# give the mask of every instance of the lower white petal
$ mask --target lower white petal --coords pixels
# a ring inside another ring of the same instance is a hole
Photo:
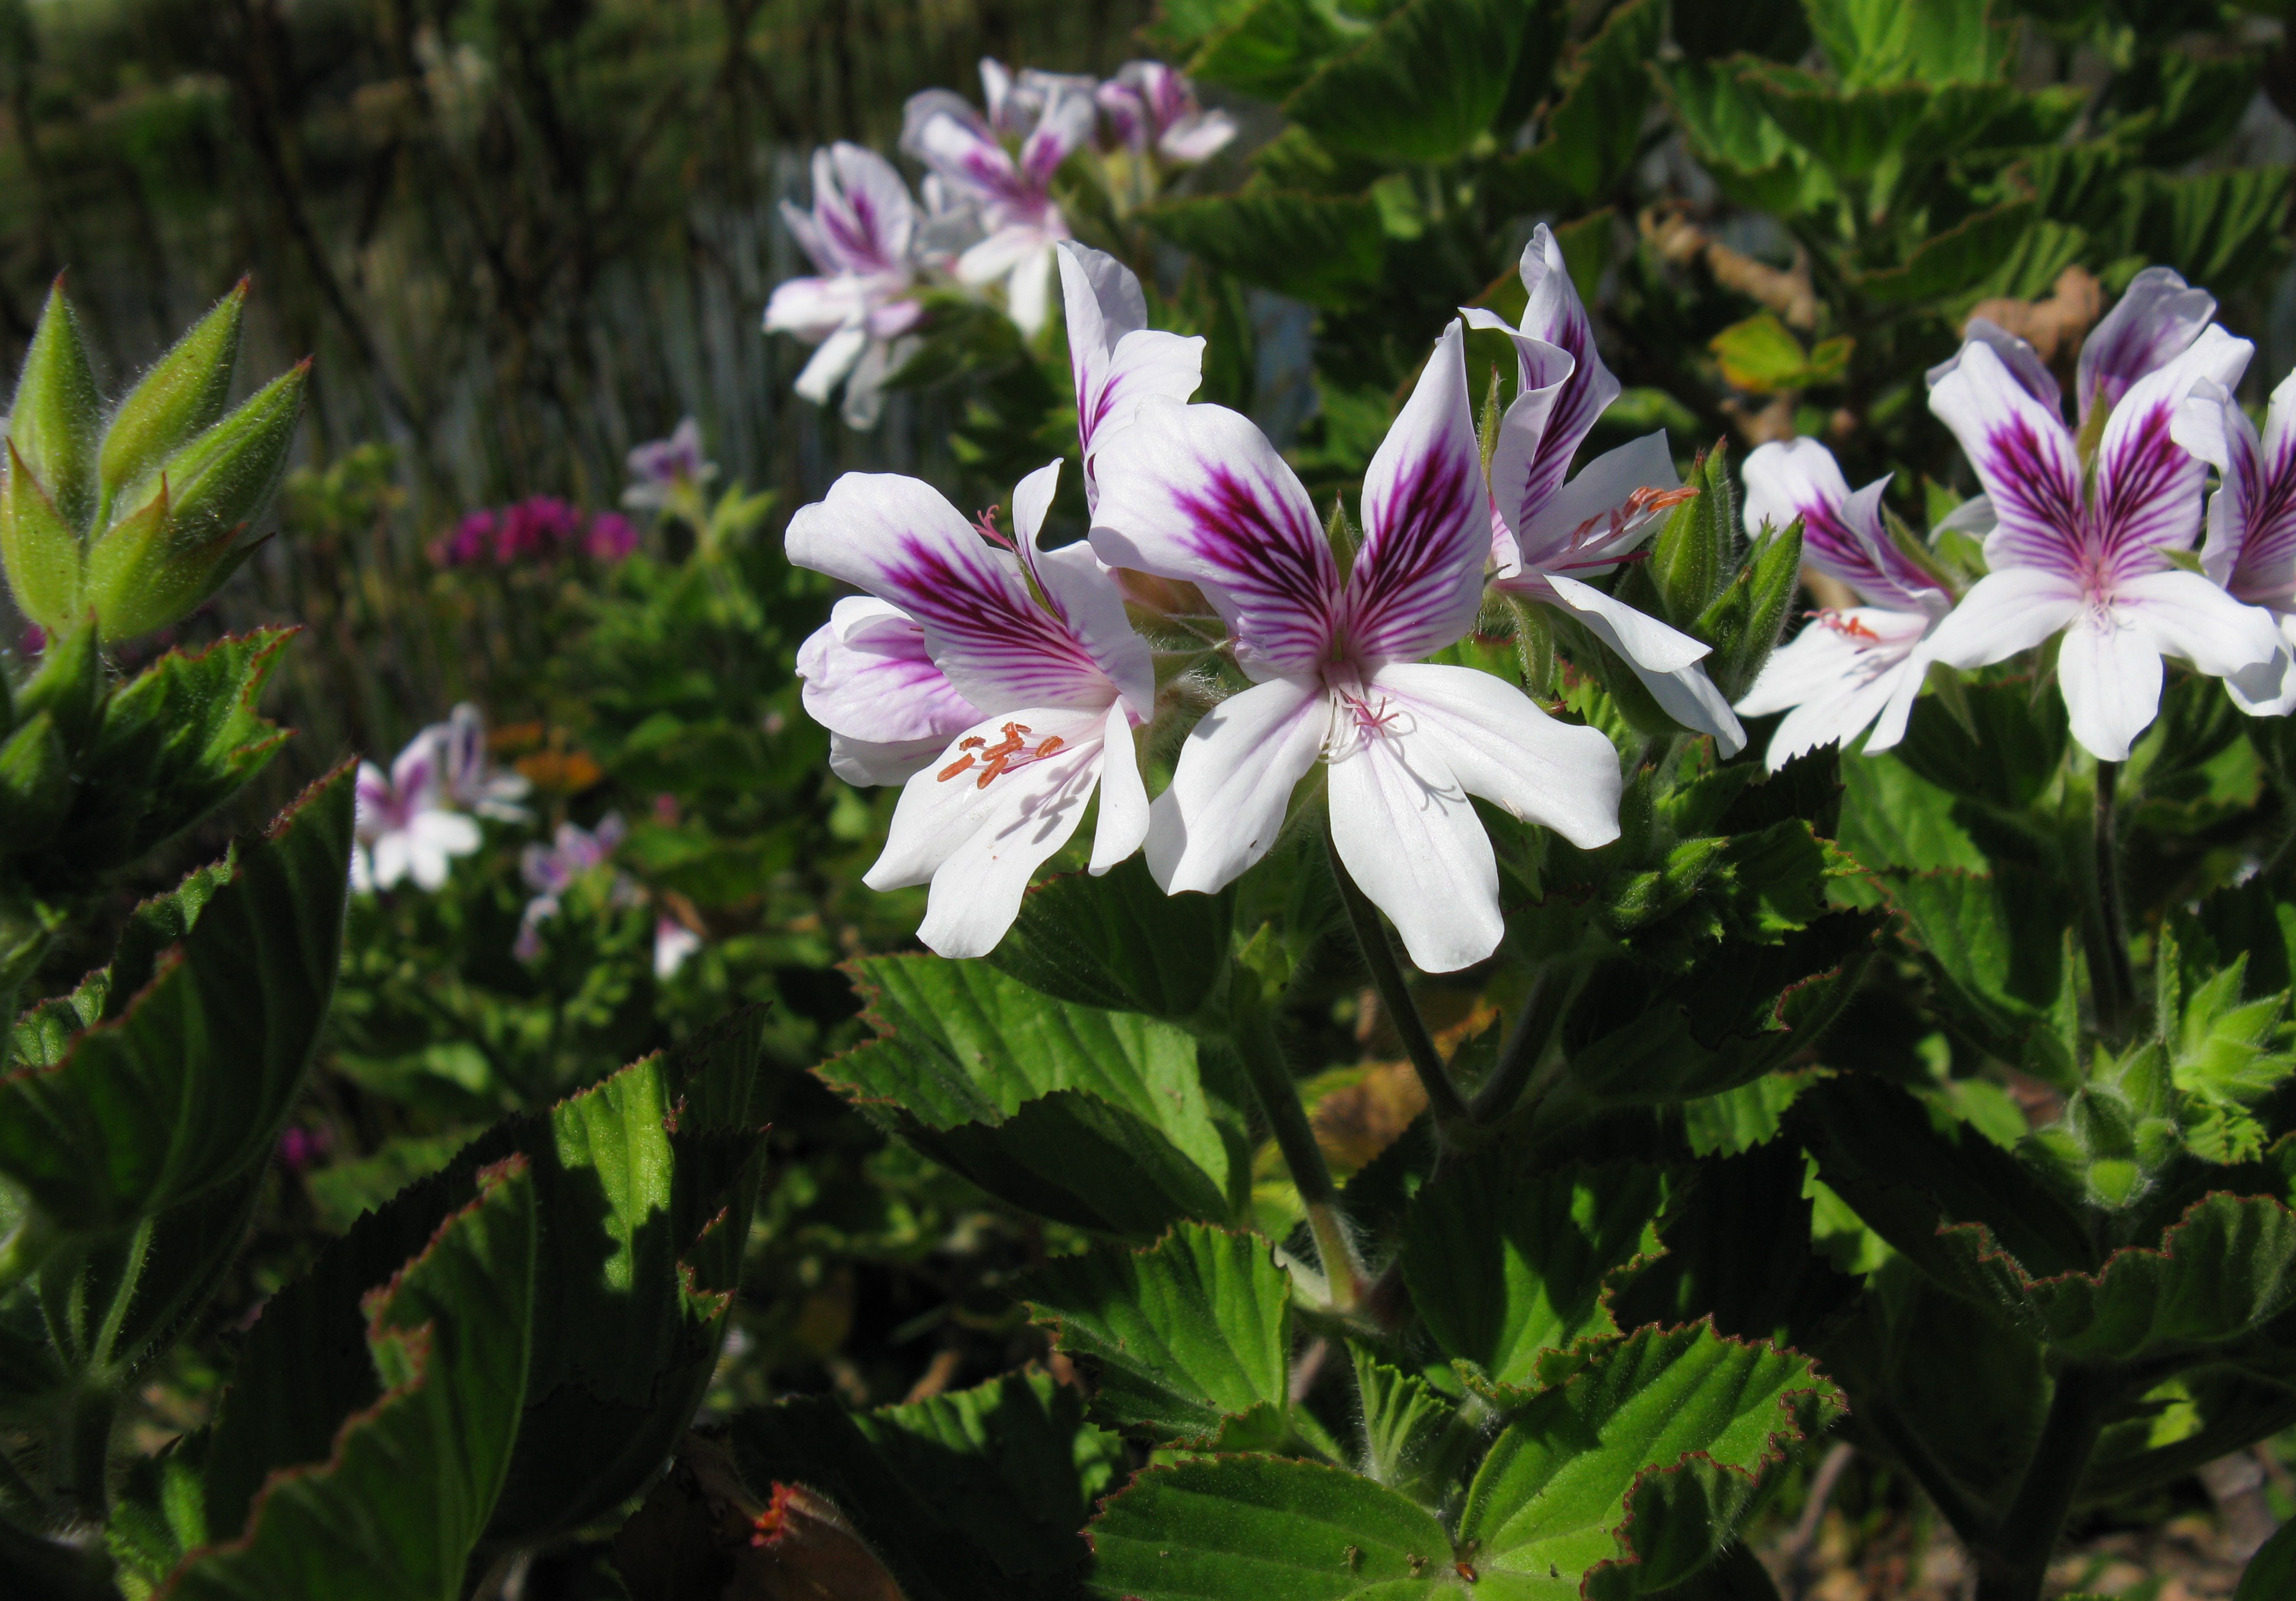
[[[1395,726],[1399,737],[1431,747],[1467,792],[1490,800],[1521,819],[1549,826],[1582,849],[1598,847],[1619,837],[1618,805],[1623,789],[1618,751],[1598,730],[1551,718],[1517,686],[1477,669],[1433,664],[1393,664],[1379,669],[1367,688],[1374,702],[1383,694],[1403,716]]]
[[[406,876],[412,865],[413,840],[404,830],[395,830],[377,837],[372,850],[372,882],[379,889],[390,889]]]
[[[1614,650],[1636,667],[1666,674],[1703,661],[1712,647],[1586,584],[1557,572],[1544,576],[1555,595]]]
[[[2109,612],[2087,613],[2066,631],[2059,653],[2059,673],[2072,735],[2100,760],[2125,761],[2134,743],[2156,716],[2163,676],[2161,653],[2152,638],[2131,620]]]
[[[981,784],[978,763],[943,780],[939,772],[963,756],[954,742],[946,752],[950,761],[919,772],[906,783],[883,853],[864,878],[869,887],[884,891],[930,880],[932,886],[919,938],[936,953],[952,958],[986,955],[1013,921],[1032,874],[1073,835],[1098,779],[1102,761],[1101,718],[1068,710],[1023,709],[977,725],[969,736],[997,742],[1004,723],[1024,726],[1032,745],[1058,735],[1064,743],[1053,754],[1013,767]]]
[[[940,736],[898,742],[868,742],[832,731],[830,763],[833,775],[857,788],[901,784],[939,757],[947,742]]]
[[[816,405],[824,404],[834,389],[859,360],[870,340],[865,329],[850,325],[832,334],[821,343],[794,382],[793,390],[800,398]]]
[[[1317,760],[1330,718],[1330,697],[1319,681],[1281,677],[1256,686],[1220,703],[1195,725],[1183,748],[1171,785],[1152,803],[1145,851],[1152,874],[1168,894],[1193,891],[1217,892],[1267,853],[1281,830],[1292,792]]]
[[[1439,740],[1414,734],[1370,734],[1330,766],[1329,804],[1332,842],[1347,871],[1371,900],[1393,921],[1414,965],[1427,972],[1452,972],[1490,956],[1504,936],[1496,861],[1488,836],[1461,781],[1443,759]]]
[[[2292,657],[2286,646],[2267,662],[2224,677],[2227,692],[2240,710],[2252,716],[2283,716],[2296,709],[2296,670],[2292,670]]]
[[[1140,849],[1149,829],[1150,808],[1127,709],[1120,703],[1111,706],[1104,725],[1098,822],[1088,871],[1095,875],[1103,874]]]

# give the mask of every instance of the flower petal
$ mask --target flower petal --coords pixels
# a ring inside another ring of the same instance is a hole
[[[1979,580],[1939,626],[1927,642],[1930,658],[1963,669],[1989,665],[2038,645],[2072,621],[2084,604],[2077,581],[2050,571],[2028,567],[1994,572]]]
[[[2140,271],[2112,309],[2087,336],[2079,358],[2075,389],[2080,415],[2084,423],[2098,400],[2112,407],[2143,378],[2177,357],[2200,334],[2214,315],[2216,301],[2204,289],[2188,288],[2180,275],[2164,266]]]
[[[1110,567],[1099,560],[1087,542],[1079,540],[1047,552],[1038,543],[1062,464],[1057,460],[1029,475],[1014,491],[1015,528],[1038,586],[1075,638],[1086,651],[1128,707],[1144,721],[1153,713],[1154,668],[1147,642],[1130,626],[1121,591]]]
[[[852,323],[862,309],[850,278],[840,277],[795,277],[775,286],[765,312],[763,326],[768,332],[785,332],[808,341],[818,341]]]
[[[918,480],[893,474],[847,473],[836,481],[824,499],[800,509],[789,525],[785,545],[791,562],[828,573],[891,603],[918,620],[932,656],[957,693],[977,707],[1065,705],[1103,710],[1114,689],[1089,651],[1065,625],[1029,595],[1016,558],[990,546],[939,493]]]
[[[1411,396],[1366,470],[1362,502],[1365,538],[1346,590],[1347,631],[1352,651],[1367,661],[1416,659],[1450,644],[1471,629],[1480,606],[1484,571],[1491,546],[1479,447],[1466,386],[1463,327],[1456,320],[1439,341]]]
[[[1558,347],[1515,332],[1498,323],[1516,345],[1519,372],[1518,394],[1502,418],[1490,460],[1491,495],[1496,512],[1493,554],[1501,576],[1512,576],[1524,565],[1520,530],[1529,527],[1557,488],[1545,447],[1547,431],[1576,365],[1571,357]],[[1469,313],[1470,324],[1480,326],[1490,313]]]
[[[1538,465],[1527,482],[1538,499],[1544,499],[1562,484],[1578,448],[1600,415],[1619,395],[1622,387],[1600,359],[1587,311],[1570,276],[1562,248],[1544,222],[1535,228],[1520,260],[1520,274],[1529,296],[1521,325],[1521,333],[1564,350],[1575,363],[1544,431]]]
[[[889,603],[866,595],[841,598],[833,608],[830,622],[807,639],[798,655],[802,702],[808,715],[834,734],[877,743],[930,742],[926,754],[985,715],[955,689],[932,661],[924,632],[914,619]]]
[[[1746,745],[1744,729],[1729,704],[1695,659],[1672,667],[1658,667],[1654,661],[1677,661],[1683,653],[1677,640],[1695,647],[1700,659],[1709,653],[1705,645],[1560,574],[1548,579],[1554,591],[1570,602],[1583,625],[1622,658],[1668,717],[1689,730],[1714,737],[1724,759],[1734,755]],[[1599,607],[1578,604],[1585,595],[1594,595],[1609,603]]]
[[[2243,603],[2198,573],[2170,570],[2121,581],[2115,588],[2112,610],[2136,622],[2161,653],[2176,655],[2211,676],[2224,677],[2266,664],[2282,651],[2283,642],[2277,620],[2261,608]]]
[[[1031,743],[1061,735],[1065,745],[1046,758],[1025,761],[982,783],[978,768],[967,768],[942,779],[948,764],[919,772],[904,785],[884,852],[864,877],[872,889],[885,890],[931,880],[932,887],[919,938],[938,954],[954,958],[986,955],[1010,926],[1033,871],[1072,837],[1096,784],[1102,759],[1101,718],[1062,708],[1029,708],[976,725],[965,737],[999,741],[1004,722],[1027,727]],[[952,764],[964,757],[954,743],[944,751]]]
[[[1141,774],[1129,718],[1123,705],[1111,706],[1103,730],[1103,754],[1100,777],[1100,811],[1088,871],[1095,875],[1103,874],[1141,848],[1150,826],[1150,802]]]
[[[1608,570],[1623,552],[1610,536],[1613,513],[1620,513],[1636,489],[1672,489],[1680,486],[1666,436],[1662,429],[1599,456],[1548,498],[1518,532],[1525,570],[1555,571],[1563,568],[1592,573]]]
[[[2021,385],[1990,347],[1972,341],[1930,390],[1930,408],[1955,432],[1990,500],[1998,524],[1986,540],[1986,557],[1997,575],[2011,567],[2043,568],[2065,573],[2079,567],[2087,530],[2081,496],[2081,472],[2072,439],[2061,421]]]
[[[1196,583],[1234,636],[1237,662],[1255,678],[1318,671],[1338,631],[1340,575],[1306,492],[1292,471],[1250,420],[1225,407],[1151,398],[1141,404],[1133,424],[1099,444],[1096,468],[1100,496],[1090,538],[1095,550],[1109,565]]]
[[[2244,410],[2226,387],[2208,379],[2198,383],[2178,409],[2171,427],[2178,443],[2219,469],[2222,484],[2211,499],[2202,565],[2207,575],[2242,599],[2288,611],[2296,602],[2296,437],[2292,437],[2292,421],[2296,421],[2296,374],[2289,375],[2272,397],[2266,439],[2259,439]]]
[[[1581,848],[1595,848],[1618,837],[1617,811],[1622,787],[1618,752],[1598,730],[1551,718],[1521,688],[1478,669],[1435,664],[1395,663],[1381,668],[1366,686],[1374,696],[1386,695],[1405,716],[1396,726],[1398,739],[1432,743],[1447,769],[1468,792],[1491,801],[1521,819],[1547,826]]]
[[[903,784],[921,769],[934,763],[951,736],[946,735],[900,742],[872,742],[857,739],[832,729],[831,735],[830,768],[838,778],[858,788]]]
[[[1045,189],[1067,157],[1091,138],[1097,110],[1089,92],[1080,93],[1064,83],[1053,91],[1036,125],[1022,144],[1019,163],[1022,177],[1036,190]]]
[[[2066,631],[2058,656],[2060,680],[2073,737],[2097,759],[2126,760],[2135,741],[2152,721],[2157,710],[2163,677],[2161,653],[2144,629],[2115,611],[2086,610]]]
[[[2172,424],[2196,383],[2206,380],[2228,390],[2236,384],[2254,348],[2211,325],[2181,354],[2136,382],[2113,408],[2103,430],[2096,460],[2094,523],[2105,558],[2118,572],[2157,567],[2159,549],[2188,549],[2199,532],[2207,465],[2174,440]]]
[[[2284,716],[2296,710],[2296,617],[2283,614],[2278,620],[2284,643],[2279,653],[2267,663],[2225,677],[2225,684],[2231,697],[2244,712],[2256,716]]]
[[[1171,784],[1152,804],[1146,848],[1151,874],[1167,892],[1218,891],[1264,856],[1279,836],[1292,791],[1315,764],[1331,718],[1330,697],[1318,681],[1281,677],[1256,686],[1218,704],[1194,726],[1184,744]]]
[[[1057,246],[1065,300],[1068,335],[1088,500],[1095,499],[1094,457],[1095,439],[1128,423],[1142,400],[1153,394],[1185,402],[1200,385],[1204,340],[1147,329],[1144,297],[1134,275],[1113,258],[1066,240]]]
[[[1885,478],[1852,495],[1829,448],[1815,439],[1798,439],[1762,445],[1747,457],[1743,470],[1746,489],[1744,521],[1749,533],[1758,532],[1765,521],[1782,529],[1798,516],[1804,521],[1804,559],[1855,588],[1873,604],[1915,611],[1933,604],[1942,611],[1947,599],[1933,579],[1897,547],[1882,517],[1881,499],[1889,480]]]
[[[1505,935],[1495,857],[1486,831],[1458,777],[1448,769],[1437,742],[1405,736],[1372,736],[1330,765],[1329,807],[1332,845],[1347,871],[1369,899],[1393,921],[1414,965],[1429,973],[1452,972],[1489,956]]]
[[[1604,642],[1636,668],[1664,673],[1676,671],[1698,662],[1710,653],[1711,647],[1586,584],[1557,573],[1546,580],[1554,595],[1567,606],[1592,626],[1599,619]]]
[[[865,327],[856,325],[840,329],[823,341],[795,381],[793,390],[800,398],[816,405],[825,404],[837,384],[850,373],[869,344],[869,336]]]
[[[2058,382],[2030,342],[1983,317],[1972,317],[1964,328],[1964,351],[1970,342],[1988,346],[2011,374],[2052,416],[2062,419],[2062,397]],[[1927,370],[1926,382],[1932,388],[1958,365],[1962,352],[1956,352],[1956,356]]]
[[[902,268],[907,261],[915,224],[915,209],[906,184],[892,165],[873,151],[840,141],[816,153],[813,165],[815,203],[812,218],[817,239],[832,259],[818,262],[826,270],[870,273]]]

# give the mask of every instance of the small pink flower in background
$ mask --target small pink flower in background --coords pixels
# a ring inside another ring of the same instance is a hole
[[[690,415],[682,419],[668,438],[639,444],[627,452],[626,464],[630,481],[621,496],[622,505],[631,510],[660,511],[684,501],[717,476],[718,468],[704,454],[698,421]]]
[[[700,950],[702,943],[701,938],[674,917],[665,915],[657,920],[654,952],[654,972],[658,979],[665,980],[675,974],[686,960]]]
[[[585,543],[587,553],[593,560],[606,562],[619,562],[631,554],[636,546],[636,530],[628,519],[616,513],[606,513],[592,520]]]
[[[520,960],[531,961],[541,956],[540,925],[560,913],[562,895],[581,876],[603,866],[626,836],[627,829],[619,813],[607,813],[592,831],[570,823],[561,824],[551,844],[529,844],[521,855],[521,876],[536,893],[525,908],[513,951]],[[613,899],[617,904],[633,904],[639,891],[626,877],[617,874]]]
[[[481,842],[480,831],[470,817],[449,808],[444,788],[443,761],[435,728],[425,728],[400,753],[387,774],[372,761],[362,761],[356,782],[355,842],[350,866],[353,888],[361,892],[390,888],[409,876],[423,891],[435,891],[446,883],[452,858],[476,851]]]
[[[1179,71],[1158,61],[1136,60],[1121,66],[1116,78],[1097,86],[1095,96],[1113,141],[1139,152],[1152,149],[1166,162],[1183,165],[1201,163],[1230,143],[1238,130],[1233,119],[1221,111],[1205,111],[1199,104],[1193,84]]]
[[[277,1160],[289,1171],[300,1174],[319,1162],[332,1148],[332,1141],[330,1132],[324,1127],[307,1128],[291,1125],[281,1133],[277,1147]]]
[[[435,565],[450,568],[488,564],[506,568],[581,554],[601,562],[620,561],[635,548],[637,534],[628,520],[613,512],[592,516],[561,497],[533,497],[507,506],[474,511],[463,518],[452,533],[434,541],[428,551]]]

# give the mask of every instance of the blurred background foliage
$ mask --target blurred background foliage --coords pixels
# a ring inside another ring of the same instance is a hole
[[[1073,439],[1057,331],[1031,350],[997,318],[947,315],[878,430],[860,435],[789,393],[807,351],[758,330],[770,289],[807,267],[775,204],[805,197],[810,150],[839,137],[891,151],[906,96],[934,85],[976,95],[978,59],[1102,75],[1144,53],[1184,66],[1246,134],[1170,196],[1128,210],[1073,164],[1058,190],[1080,238],[1126,258],[1148,283],[1158,324],[1210,336],[1203,397],[1251,410],[1323,497],[1357,480],[1434,333],[1461,304],[1521,310],[1513,263],[1534,222],[1554,223],[1625,393],[1587,443],[1589,455],[1664,425],[1678,455],[1802,434],[1826,439],[1854,483],[1894,471],[1890,506],[1918,528],[1972,489],[1919,382],[1978,313],[2013,329],[2065,372],[2100,309],[2143,264],[2165,261],[2218,295],[2226,324],[2259,343],[2251,399],[2296,364],[2296,283],[2288,253],[2296,78],[2283,9],[2261,0],[1954,0],[1917,9],[1799,0],[1491,0],[1493,45],[1465,59],[1409,60],[1411,0],[0,0],[0,360],[18,361],[49,281],[63,271],[113,387],[247,271],[250,372],[317,357],[299,464],[250,576],[152,650],[271,620],[306,625],[271,683],[271,712],[301,734],[235,821],[258,817],[347,751],[386,757],[459,700],[485,709],[497,759],[529,778],[531,823],[496,823],[442,895],[387,894],[356,905],[331,1045],[234,1288],[144,1401],[159,1434],[200,1415],[241,1317],[333,1232],[506,1111],[531,1110],[751,1000],[770,1001],[781,1088],[773,1160],[721,1402],[814,1389],[873,1404],[977,1381],[1043,1351],[996,1285],[1048,1248],[1044,1231],[854,1116],[805,1070],[860,1035],[841,959],[907,943],[922,896],[860,891],[894,796],[840,784],[797,698],[795,651],[826,612],[830,586],[781,560],[781,524],[845,469],[910,471],[977,507]],[[647,521],[627,560],[569,550],[504,563],[438,554],[469,514],[554,496],[590,518],[616,505],[626,451],[693,415],[719,470],[712,493]],[[1396,1045],[1339,959],[1294,1017],[1334,1159],[1358,1167],[1415,1114]],[[1878,1562],[1875,1594],[1908,1594],[1928,1531],[1905,1485],[1859,1469],[1836,1492],[1835,1563]],[[538,957],[516,957],[527,845],[616,813],[627,842],[548,924]],[[702,940],[675,973],[652,960],[665,917]],[[223,823],[153,874],[212,856]],[[2122,1511],[2155,1526],[2178,1504]]]

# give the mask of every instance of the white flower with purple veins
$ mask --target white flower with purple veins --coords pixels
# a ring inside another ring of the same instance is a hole
[[[849,425],[862,430],[874,425],[882,409],[884,383],[906,360],[923,307],[914,292],[917,210],[900,174],[884,158],[855,144],[840,143],[814,153],[814,204],[809,213],[784,201],[782,210],[788,227],[823,275],[786,281],[775,289],[765,315],[765,329],[786,332],[819,347],[793,385],[800,397],[821,405],[843,382],[843,415]]]
[[[2079,431],[2063,420],[2056,384],[2029,347],[1996,329],[1974,327],[1958,356],[1930,374],[1931,410],[1956,433],[1984,489],[1996,524],[1984,543],[1988,570],[1927,641],[1926,656],[1964,669],[1997,662],[2062,633],[2057,670],[2075,738],[2098,759],[2122,760],[2157,713],[2166,654],[2213,676],[2229,677],[2269,662],[2283,645],[2273,618],[2169,559],[2191,547],[2200,530],[2206,464],[2175,441],[2170,425],[2185,398],[2205,379],[2228,390],[2243,373],[2252,348],[2206,322],[2214,302],[2163,267],[2140,273],[2120,304],[2091,334],[2079,362]]]
[[[1654,531],[1660,514],[1690,495],[1680,488],[1663,431],[1605,453],[1566,482],[1571,461],[1594,423],[1621,391],[1595,349],[1591,324],[1550,229],[1541,223],[1524,250],[1519,269],[1529,297],[1519,330],[1488,310],[1466,310],[1471,325],[1508,333],[1519,355],[1519,391],[1502,421],[1490,463],[1489,545],[1498,589],[1517,598],[1561,609],[1623,659],[1669,716],[1686,727],[1714,736],[1726,757],[1744,747],[1743,728],[1700,663],[1712,648],[1615,599],[1586,580],[1613,571]]]
[[[1142,404],[1153,396],[1185,402],[1200,385],[1204,340],[1148,328],[1145,298],[1136,277],[1113,257],[1066,240],[1057,245],[1087,504],[1097,505],[1095,457],[1098,441],[1128,423]]]
[[[1204,111],[1187,77],[1162,62],[1140,59],[1121,66],[1116,78],[1098,86],[1095,99],[1115,140],[1136,152],[1153,151],[1160,160],[1174,166],[1202,163],[1233,140],[1238,128],[1225,111]]]
[[[1048,317],[1055,243],[1070,236],[1065,218],[1050,193],[1051,180],[1065,160],[1091,136],[1095,113],[1089,80],[1023,74],[1027,94],[1015,92],[996,62],[981,64],[996,117],[987,118],[951,91],[930,89],[912,97],[906,107],[901,148],[931,168],[950,194],[971,204],[983,235],[957,256],[954,269],[960,281],[977,288],[1002,282],[1007,312],[1025,334],[1033,337]],[[1017,155],[1006,148],[999,135],[1018,138]]]
[[[1089,870],[1103,874],[1136,850],[1148,827],[1148,806],[1131,732],[1152,712],[1153,675],[1147,645],[1130,628],[1114,578],[1083,542],[1048,551],[1037,544],[1060,470],[1057,461],[1023,479],[1013,497],[1017,543],[969,521],[926,483],[898,475],[848,473],[792,519],[786,537],[789,559],[866,589],[919,635],[939,679],[917,675],[906,700],[884,665],[874,722],[857,697],[839,707],[849,736],[881,749],[911,739],[922,721],[944,713],[948,691],[979,711],[903,788],[885,850],[864,881],[879,891],[931,882],[922,941],[946,957],[986,955],[1011,925],[1031,874],[1072,836],[1095,789],[1101,802]]]
[[[1917,649],[1948,612],[1953,598],[1934,576],[1897,546],[1882,518],[1882,499],[1890,480],[1882,479],[1852,494],[1831,451],[1816,440],[1802,439],[1761,446],[1746,459],[1744,521],[1749,533],[1802,520],[1804,562],[1850,587],[1866,604],[1814,613],[1796,638],[1775,653],[1736,710],[1751,717],[1788,711],[1771,739],[1765,760],[1773,772],[1794,758],[1830,743],[1845,747],[1870,725],[1877,725],[1864,749],[1873,754],[1899,743],[1928,664]]]
[[[1149,867],[1167,892],[1218,891],[1265,855],[1279,836],[1294,789],[1320,760],[1327,764],[1331,839],[1347,872],[1396,924],[1414,963],[1424,971],[1454,971],[1490,955],[1504,934],[1495,854],[1469,797],[1477,795],[1587,848],[1618,837],[1619,756],[1601,732],[1550,719],[1520,688],[1477,669],[1419,662],[1465,635],[1479,612],[1490,540],[1488,501],[1467,392],[1459,324],[1443,334],[1412,396],[1368,467],[1361,502],[1365,538],[1349,573],[1341,572],[1303,486],[1254,424],[1226,407],[1152,399],[1098,450],[1100,499],[1091,540],[1107,562],[1199,585],[1229,627],[1236,662],[1255,685],[1208,712],[1187,737],[1172,784],[1155,802],[1147,841]]]
[[[802,702],[808,715],[831,732],[831,768],[840,778],[857,786],[899,784],[930,763],[952,739],[982,719],[982,713],[951,685],[934,661],[922,628],[898,607],[872,596],[849,596],[835,603],[829,622],[808,638],[797,655]]]
[[[2229,677],[2226,684],[2236,703],[2255,715],[2284,715],[2296,707],[2296,671],[2290,670],[2291,651],[2296,649],[2296,373],[2274,391],[2262,439],[2227,387],[2208,381],[2196,384],[2172,422],[2172,434],[2185,447],[2218,469],[2221,484],[2209,504],[2207,540],[2201,555],[2203,572],[2238,600],[2264,609],[2276,619],[2284,647],[2267,666]]]
[[[446,884],[452,858],[476,851],[482,840],[473,819],[447,807],[439,738],[435,728],[425,728],[398,754],[388,774],[371,761],[361,761],[355,786],[355,841],[350,866],[352,887],[362,893],[392,887],[407,877],[424,891],[435,891]]]
[[[627,453],[626,460],[630,480],[620,499],[625,506],[634,510],[660,511],[685,501],[717,475],[718,466],[705,457],[697,419],[688,416],[681,420],[668,438],[639,444]]]
[[[437,741],[445,793],[460,809],[500,821],[524,822],[531,816],[520,803],[530,791],[530,782],[521,774],[495,768],[488,759],[483,716],[475,703],[461,702],[453,709],[447,720],[424,731]]]
[[[609,812],[592,831],[570,823],[561,824],[550,845],[529,844],[521,855],[521,876],[536,893],[524,908],[513,953],[521,961],[531,961],[541,956],[540,925],[561,912],[562,894],[580,877],[603,865],[626,835],[626,827],[619,813]],[[619,878],[616,886],[616,899],[626,899],[634,892]]]

